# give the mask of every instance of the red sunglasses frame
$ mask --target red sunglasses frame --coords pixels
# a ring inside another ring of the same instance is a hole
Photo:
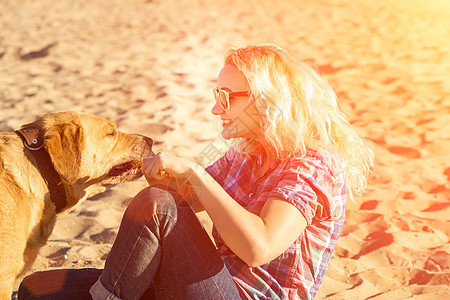
[[[232,92],[228,90],[224,89],[220,89],[216,87],[214,89],[213,87],[213,92],[215,99],[215,101],[220,103],[221,107],[224,111],[228,111],[230,108],[230,99],[236,97],[250,96],[252,94],[248,91],[244,91]],[[221,96],[220,98],[220,93],[223,93],[226,102],[224,104],[223,102]]]

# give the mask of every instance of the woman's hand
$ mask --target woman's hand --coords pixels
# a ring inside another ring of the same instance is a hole
[[[201,194],[201,189],[197,188],[198,183],[192,182],[193,177],[192,171],[196,168],[202,169],[201,166],[187,160],[160,152],[159,153],[143,159],[142,171],[147,181],[151,185],[162,185],[167,186],[178,191],[195,211],[199,211],[203,210],[202,206],[198,203],[198,199]]]
[[[156,181],[164,180],[168,178],[175,178],[180,180],[187,179],[188,173],[196,164],[184,159],[160,152],[159,153],[143,159],[142,171],[148,183],[153,183]]]

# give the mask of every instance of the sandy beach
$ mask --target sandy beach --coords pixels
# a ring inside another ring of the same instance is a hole
[[[388,0],[382,1],[360,0],[257,1],[217,0],[93,0],[89,1],[49,0],[1,0],[0,5],[0,131],[13,131],[49,112],[73,110],[95,114],[115,122],[122,131],[147,135],[155,141],[154,150],[168,152],[207,165],[218,158],[228,145],[222,140],[215,119],[210,112],[213,102],[212,91],[226,51],[230,47],[251,44],[274,43],[289,50],[300,59],[314,63],[329,81],[339,98],[343,110],[359,134],[366,139],[376,156],[376,171],[366,194],[355,203],[348,203],[346,222],[316,299],[445,299],[450,296],[450,100],[450,3],[446,0]],[[60,268],[102,267],[116,235],[124,209],[135,194],[147,184],[142,179],[113,187],[59,218],[53,233],[30,272]],[[206,225],[210,225],[206,215],[198,215]]]

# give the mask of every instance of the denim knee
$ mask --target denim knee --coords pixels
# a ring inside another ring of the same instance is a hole
[[[177,215],[177,201],[182,202],[181,196],[174,191],[171,191],[164,186],[149,186],[138,193],[133,199],[129,205],[125,213],[125,218],[131,219],[140,224],[147,224],[149,220],[158,216],[159,215],[169,216],[173,219],[176,219]]]

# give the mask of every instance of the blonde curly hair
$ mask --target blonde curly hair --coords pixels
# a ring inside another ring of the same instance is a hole
[[[261,117],[261,127],[267,141],[274,147],[278,158],[285,159],[296,153],[305,154],[308,149],[332,153],[332,158],[343,161],[347,179],[348,195],[350,199],[361,195],[367,187],[367,181],[372,171],[374,163],[374,157],[373,153],[355,132],[339,108],[336,95],[326,80],[305,63],[297,61],[290,57],[284,49],[274,45],[263,45],[261,46],[248,46],[230,49],[225,57],[225,64],[231,64],[238,68],[246,77],[250,86],[251,93]],[[233,142],[233,147],[237,152],[246,153],[256,150],[251,140],[240,139]]]

